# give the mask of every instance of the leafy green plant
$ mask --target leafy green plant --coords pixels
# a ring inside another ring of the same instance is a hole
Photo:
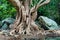
[[[0,19],[2,20],[8,17],[11,17],[15,16],[16,12],[16,10],[12,5],[12,4],[7,1],[9,0],[0,0]],[[14,16],[12,16],[12,15],[13,15]]]

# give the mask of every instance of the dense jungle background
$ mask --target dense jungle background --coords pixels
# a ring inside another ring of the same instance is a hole
[[[55,21],[55,24],[56,26],[58,25],[58,28],[60,28],[60,0],[51,0],[51,2],[48,5],[41,6],[38,10],[37,14],[38,13],[38,16],[36,20],[36,24],[38,25],[39,24],[42,24],[38,22],[40,20],[38,19],[39,17],[42,18],[44,20],[45,19],[39,16],[47,17],[47,18]],[[15,17],[17,12],[15,8],[8,0],[0,0],[0,28],[6,30],[10,24],[12,24],[14,21],[15,20]],[[54,28],[57,28],[55,26],[54,27],[51,25],[51,28],[49,26],[47,27],[47,26],[45,26],[46,24],[44,25],[45,27],[42,26],[42,28],[44,28],[45,30],[49,30],[49,29],[51,30],[52,29],[54,30]],[[33,0],[33,3],[30,5],[31,8],[33,6],[39,2],[39,0]],[[46,40],[60,40],[60,38],[55,38],[55,37],[54,38],[46,38]],[[51,24],[52,22],[50,21],[51,23],[48,23],[48,25]],[[6,20],[8,20],[6,21]],[[58,24],[56,25],[56,24]],[[47,20],[47,19],[46,19]],[[47,22],[46,22],[47,23]],[[38,24],[37,24],[38,23]]]

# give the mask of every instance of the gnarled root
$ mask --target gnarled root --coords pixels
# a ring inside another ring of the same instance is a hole
[[[24,22],[23,22],[13,30],[10,32],[10,35],[14,35],[18,33],[19,34],[23,34],[32,35],[40,30],[38,26],[36,25],[34,21],[31,21],[30,25],[29,26],[25,26]]]

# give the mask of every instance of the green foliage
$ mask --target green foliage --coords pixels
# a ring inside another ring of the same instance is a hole
[[[58,6],[57,8],[58,1],[56,0],[51,0],[51,2],[47,5],[43,6],[38,9],[40,13],[41,11],[43,14],[44,15],[50,17],[51,16],[55,16],[55,13],[57,16],[58,12]]]
[[[2,20],[8,17],[11,17],[15,16],[16,10],[17,9],[13,8],[13,6],[7,1],[9,0],[0,0],[0,20]],[[13,15],[14,16],[12,16],[12,15]]]

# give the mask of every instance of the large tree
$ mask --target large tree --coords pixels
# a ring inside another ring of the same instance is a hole
[[[11,26],[13,27],[13,31],[11,31],[11,35],[12,34],[16,33],[15,34],[17,33],[22,34],[26,34],[30,35],[34,34],[34,33],[39,31],[41,29],[37,26],[39,25],[34,24],[36,23],[34,22],[37,17],[37,9],[41,6],[49,3],[50,1],[51,0],[47,0],[43,1],[45,0],[40,0],[37,4],[30,8],[30,4],[32,4],[32,0],[9,0],[16,8],[17,9],[17,13],[15,23]]]
[[[7,34],[4,31],[0,32],[0,34],[5,34],[5,35],[0,35],[0,38],[1,40],[23,40],[20,38],[29,37],[30,34],[30,37],[32,36],[33,38],[34,36],[38,36],[41,40],[44,40],[44,37],[51,37],[52,36],[52,37],[59,37],[60,36],[60,30],[43,30],[43,29],[39,28],[39,26],[35,24],[35,20],[37,18],[37,10],[40,6],[47,4],[50,2],[50,0],[46,0],[44,1],[44,0],[41,0],[37,4],[30,8],[30,5],[32,3],[32,0],[9,0],[16,7],[16,10],[17,10],[16,20],[15,21],[14,24],[10,25],[10,27],[12,27],[11,30],[9,31],[9,34]],[[18,34],[17,36],[16,34]],[[5,36],[5,35],[7,35]],[[21,35],[23,35],[21,36]],[[26,35],[28,35],[26,36]],[[23,37],[23,36],[25,36]],[[8,36],[7,36],[8,35]],[[26,39],[25,40],[26,40]],[[27,40],[28,40],[28,39]]]

